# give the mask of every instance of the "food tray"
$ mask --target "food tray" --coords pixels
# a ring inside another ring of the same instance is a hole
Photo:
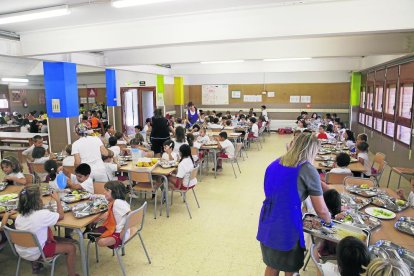
[[[328,156],[316,156],[315,161],[333,161],[332,157]]]
[[[91,195],[91,194],[85,191],[80,191],[76,194],[73,193],[74,191],[71,193],[67,194],[61,198],[62,201],[66,203],[73,203],[78,202],[82,200],[89,199]]]
[[[334,164],[334,162],[332,161],[327,161],[325,162],[318,163],[320,164],[318,165],[329,168],[333,168]]]
[[[347,224],[342,223],[338,221],[334,221],[334,224],[332,228],[327,228],[323,226],[320,222],[320,218],[312,214],[306,213],[303,217],[303,226],[304,232],[311,234],[312,236],[320,238],[337,243],[341,240],[347,236],[353,236],[359,239],[368,245],[370,237],[370,232],[365,229],[363,229]]]
[[[350,161],[350,163],[354,163],[358,162],[358,159],[356,158],[352,158],[351,156]]]
[[[341,200],[342,206],[348,207],[352,209],[358,208],[356,209],[361,209],[366,206],[370,204],[372,200],[368,198],[357,197],[357,196],[351,194],[345,193],[341,193]]]
[[[0,182],[0,191],[1,191],[5,190],[8,184],[8,182]]]
[[[414,236],[414,218],[410,217],[402,217],[398,219],[399,220],[395,223],[394,227],[398,230],[407,234]]]
[[[414,253],[407,249],[398,245],[387,240],[378,240],[374,245],[369,246],[369,250],[373,258],[377,257],[385,259],[396,259],[402,261],[406,263],[410,269],[411,275],[414,275]]]
[[[357,185],[352,185],[354,186],[346,186],[346,190],[352,193],[365,197],[373,197],[378,195],[378,191],[377,189],[373,187],[365,188],[361,188],[361,187]]]
[[[40,188],[41,194],[43,196],[48,196],[52,194],[53,193],[53,189],[50,186],[46,185],[48,186],[44,186]]]
[[[387,194],[378,194],[378,196],[374,197],[372,203],[373,205],[390,210],[390,211],[397,212],[403,211],[409,207],[409,205],[408,201],[400,200],[398,200],[392,197]]]
[[[318,153],[316,154],[320,155],[324,155],[332,153],[331,152],[331,150],[324,149],[320,149]]]
[[[163,160],[161,161],[160,162],[160,166],[163,168],[167,168],[176,167],[178,166],[178,162],[174,161],[175,160],[169,161]]]
[[[81,218],[100,213],[105,212],[108,208],[108,202],[104,199],[100,198],[97,198],[92,201],[78,204],[72,207],[72,211],[75,217],[77,218]]]
[[[0,204],[5,204],[9,201],[17,198],[18,196],[18,194],[16,193],[12,193],[8,194],[0,195]]]
[[[210,140],[205,143],[203,144],[206,146],[214,146],[218,145],[218,142],[213,140],[214,141]]]
[[[344,218],[340,220],[339,221],[345,224],[347,224],[352,225],[361,229],[365,229],[371,231],[376,228],[380,226],[381,226],[381,220],[378,219],[374,217],[368,215],[362,212],[356,211],[358,212],[352,211],[351,210]]]
[[[49,201],[49,203],[44,205],[44,209],[47,209],[53,212],[57,212],[57,205],[56,201],[52,200],[54,201]],[[71,211],[71,207],[64,202],[61,202],[62,206],[64,212],[68,212]]]

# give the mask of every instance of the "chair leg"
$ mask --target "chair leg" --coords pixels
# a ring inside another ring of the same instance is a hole
[[[241,172],[240,167],[238,163],[238,160],[236,158],[236,163],[238,167],[240,174]]]
[[[145,253],[148,260],[149,264],[151,264],[151,260],[146,248],[142,237],[140,232],[138,232],[138,235],[140,239],[142,245]]]
[[[237,179],[237,176],[235,171],[234,164],[233,163],[235,162],[231,161],[232,168],[234,173],[235,178]]]
[[[122,256],[125,256],[126,252],[125,254],[125,247],[122,247],[122,251],[121,249],[122,252]]]
[[[20,272],[19,274],[20,270],[21,257],[18,258],[18,259],[16,271],[16,276],[19,276]]]
[[[391,168],[388,180],[387,187],[388,188],[390,183],[390,179],[392,174],[392,168]]]
[[[99,248],[97,242],[95,242],[95,251],[96,259],[96,263],[99,263]]]
[[[186,193],[183,193],[183,197],[184,201],[185,204],[190,217],[190,219],[192,219],[191,212],[190,211],[186,197]]]
[[[54,276],[55,268],[55,263],[57,259],[58,258],[54,258],[52,262],[51,270],[51,274],[49,275]]]
[[[310,250],[308,250],[307,255],[307,259],[303,268],[303,271],[305,271],[308,264],[310,260]]]
[[[126,276],[125,268],[122,261],[121,256],[120,256],[118,251],[120,250],[118,249],[114,251],[116,252],[115,253],[117,257],[118,261],[122,271],[122,275],[125,276]]]
[[[195,198],[196,202],[198,206],[199,209],[200,207],[196,194],[194,190],[194,189],[193,187],[192,191]]]
[[[154,219],[156,219],[156,215],[157,201],[157,191],[155,191],[154,206]]]

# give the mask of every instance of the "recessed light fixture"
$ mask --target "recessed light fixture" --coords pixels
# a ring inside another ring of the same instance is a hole
[[[112,6],[116,8],[121,8],[134,6],[147,5],[165,2],[175,1],[173,0],[112,0]]]
[[[47,18],[61,16],[70,14],[70,10],[68,5],[62,5],[60,6],[50,7],[48,8],[36,9],[22,12],[18,12],[0,15],[0,25],[4,24],[8,24],[20,22],[29,21]]]
[[[280,58],[268,59],[264,59],[262,60],[266,62],[275,61],[290,61],[305,60],[309,60],[313,58],[310,57],[305,57],[301,58]]]
[[[241,63],[245,61],[246,60],[225,60],[223,61],[204,61],[199,63],[204,64],[216,64],[231,63]]]
[[[28,79],[18,78],[1,78],[1,81],[5,82],[18,83],[28,83],[29,81]]]

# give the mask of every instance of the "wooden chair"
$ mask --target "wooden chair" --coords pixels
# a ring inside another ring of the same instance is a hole
[[[352,185],[357,185],[359,186],[363,184],[367,184],[369,187],[373,187],[375,186],[375,182],[371,179],[366,178],[354,177],[346,177],[343,182],[345,186]]]
[[[319,258],[319,256],[317,248],[314,243],[312,243],[310,248],[309,251],[310,256],[313,262],[314,262],[317,269],[320,275],[324,276],[324,274],[322,268],[322,264]]]
[[[105,194],[105,187],[104,189],[105,182],[94,182],[93,184],[94,190],[94,194],[103,195]]]
[[[75,166],[63,166],[63,169],[70,174],[74,174],[75,172]]]
[[[123,256],[125,251],[125,246],[133,240],[137,235],[140,239],[140,241],[145,253],[148,260],[149,264],[151,264],[151,260],[145,245],[141,234],[144,224],[147,206],[147,202],[144,202],[142,206],[135,210],[130,212],[127,216],[124,228],[121,233],[122,244],[115,248],[114,247],[114,251],[117,257],[120,266],[122,271],[122,275],[125,276],[127,275],[125,269],[121,256]],[[87,248],[87,267],[89,273],[89,265],[88,260],[90,244],[93,242],[89,240]],[[129,229],[129,237],[126,239],[125,235]],[[96,251],[97,261],[98,263],[98,251]],[[121,250],[122,254],[119,254]]]
[[[26,183],[29,184],[34,184],[34,182],[35,178],[33,174],[25,173],[24,175],[26,179]]]
[[[154,219],[156,219],[157,198],[158,194],[158,190],[160,189],[161,183],[154,183],[153,181],[151,172],[129,172],[130,200],[130,205],[133,197],[136,197],[136,193],[145,193],[145,197],[148,194],[152,195],[150,196],[155,195],[154,202]]]
[[[391,177],[391,176],[393,172],[398,174],[399,175],[398,188],[400,187],[401,177],[404,175],[410,176],[411,178],[414,177],[414,168],[400,167],[391,167],[391,169],[388,180],[387,187],[388,189]]]
[[[386,165],[386,163],[385,159],[386,155],[380,152],[379,152],[375,154],[371,169],[371,171],[376,171],[373,173],[371,173],[371,177],[376,181],[376,185],[379,186],[379,184],[381,177]]]
[[[240,153],[241,150],[243,146],[243,143],[236,143],[235,152],[234,157],[232,158],[226,158],[218,157],[217,160],[229,160],[232,166],[235,178],[237,178],[236,171],[235,173],[234,163],[236,163],[240,173],[241,173],[240,166],[239,166],[237,158]]]
[[[199,209],[200,207],[194,188],[195,190],[195,188],[196,185],[190,187],[190,184],[192,180],[197,179],[198,167],[195,167],[191,172],[191,174],[188,183],[186,183],[187,185],[187,187],[181,187],[177,189],[172,189],[171,192],[171,206],[173,202],[173,193],[176,192],[180,193],[183,198],[183,200],[185,204],[190,217],[191,220],[192,218],[191,214],[187,200],[187,192],[190,190],[192,190],[194,196],[197,204]]]
[[[40,244],[36,235],[30,232],[26,231],[15,230],[5,226],[3,228],[9,242],[11,248],[14,254],[18,259],[16,271],[16,276],[20,275],[20,265],[22,258],[17,252],[15,246],[16,245],[23,247],[30,248],[35,247],[33,248],[38,248],[41,254],[40,259],[37,261],[46,266],[51,266],[51,276],[54,276],[55,263],[58,258],[62,254],[56,254],[50,258],[46,258],[44,254],[42,246]]]
[[[48,173],[44,168],[44,164],[40,163],[33,163],[31,162],[27,165],[32,169],[28,170],[30,171],[34,174],[35,178],[35,182],[33,183],[39,184],[43,182],[44,182],[41,176],[44,174],[48,174]]]
[[[347,177],[353,176],[353,174],[351,173],[336,173],[328,172],[325,177],[325,180],[326,184],[342,184],[344,183],[344,179]]]

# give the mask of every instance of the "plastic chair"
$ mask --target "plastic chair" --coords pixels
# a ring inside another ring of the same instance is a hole
[[[63,171],[64,169],[67,173],[74,174],[75,170],[75,166],[63,166]]]
[[[41,263],[46,266],[51,266],[51,276],[55,275],[54,274],[56,260],[61,256],[61,254],[57,254],[50,258],[46,258],[44,254],[42,246],[40,244],[36,235],[32,233],[27,231],[15,230],[8,227],[4,225],[4,231],[6,235],[14,255],[18,257],[16,272],[16,276],[20,275],[20,264],[22,259],[15,249],[15,245],[23,247],[37,247],[41,254],[40,258],[37,262]]]
[[[191,147],[191,154],[192,156],[196,156],[198,157],[198,161],[197,159],[196,163],[199,168],[199,173],[201,177],[202,174],[202,168],[204,161],[204,156],[200,157],[199,151],[200,152],[198,148],[194,147]]]
[[[42,178],[41,180],[41,174],[48,174],[48,173],[44,168],[44,164],[42,163],[33,163],[31,162],[27,164],[30,168],[30,171],[34,174],[35,178],[35,181],[32,183],[39,184],[43,182],[44,182]]]
[[[172,189],[171,192],[171,206],[173,202],[173,193],[176,192],[180,193],[183,198],[183,200],[185,204],[190,217],[191,220],[192,218],[192,217],[187,200],[187,192],[190,190],[192,190],[194,196],[197,204],[198,208],[200,208],[200,206],[194,189],[197,184],[193,186],[189,187],[191,180],[192,180],[197,178],[198,168],[199,167],[195,167],[191,172],[189,180],[187,184],[187,187],[181,187],[178,189]]]
[[[113,249],[115,253],[122,271],[122,275],[126,276],[125,266],[123,264],[121,256],[125,255],[125,248],[128,243],[130,243],[137,235],[140,239],[140,241],[145,253],[148,260],[149,264],[151,264],[151,259],[146,248],[141,234],[144,224],[147,207],[147,202],[144,202],[142,206],[135,210],[130,212],[127,216],[125,224],[120,236],[122,241],[122,244],[116,248]],[[90,244],[94,241],[90,240],[87,246],[87,255],[86,259],[87,263],[88,273],[89,275],[89,254]],[[99,262],[98,249],[97,243],[95,241],[96,257],[96,262]],[[125,240],[125,235],[129,229],[129,238]],[[87,235],[99,235],[99,233],[87,233]],[[121,250],[122,254],[119,253]]]
[[[313,262],[315,263],[316,267],[322,276],[324,276],[323,270],[322,269],[322,265],[321,265],[319,257],[317,257],[318,255],[317,249],[314,243],[312,243],[310,248],[309,251],[310,256]]]
[[[371,175],[371,176],[375,181],[377,186],[378,186],[386,165],[387,164],[385,160],[386,156],[386,155],[380,152],[379,152],[375,154],[371,169]],[[375,173],[372,173],[373,170],[374,171],[375,169]]]
[[[154,219],[156,219],[156,215],[157,201],[158,191],[161,185],[160,183],[154,183],[153,181],[151,172],[129,172],[130,198],[130,205],[134,196],[135,198],[135,192],[141,193],[145,193],[145,197],[148,194],[155,195],[154,202]]]
[[[34,184],[35,177],[33,176],[35,175],[28,173],[30,174],[26,173],[24,175],[26,179],[26,183],[29,184]]]
[[[351,173],[336,173],[328,172],[327,174],[326,172],[325,180],[326,184],[343,184],[346,177],[351,177],[354,175]]]
[[[229,160],[231,165],[232,165],[233,170],[235,177],[236,178],[237,178],[236,171],[235,173],[234,163],[236,163],[240,173],[241,173],[240,167],[238,163],[237,157],[239,154],[243,146],[243,143],[236,143],[235,152],[234,157],[232,158],[228,158],[218,157],[217,160]]]
[[[345,186],[350,185],[356,185],[361,186],[359,185],[365,184],[369,186],[369,187],[373,187],[375,186],[375,182],[371,179],[366,178],[354,177],[345,177],[344,181],[343,182]]]

